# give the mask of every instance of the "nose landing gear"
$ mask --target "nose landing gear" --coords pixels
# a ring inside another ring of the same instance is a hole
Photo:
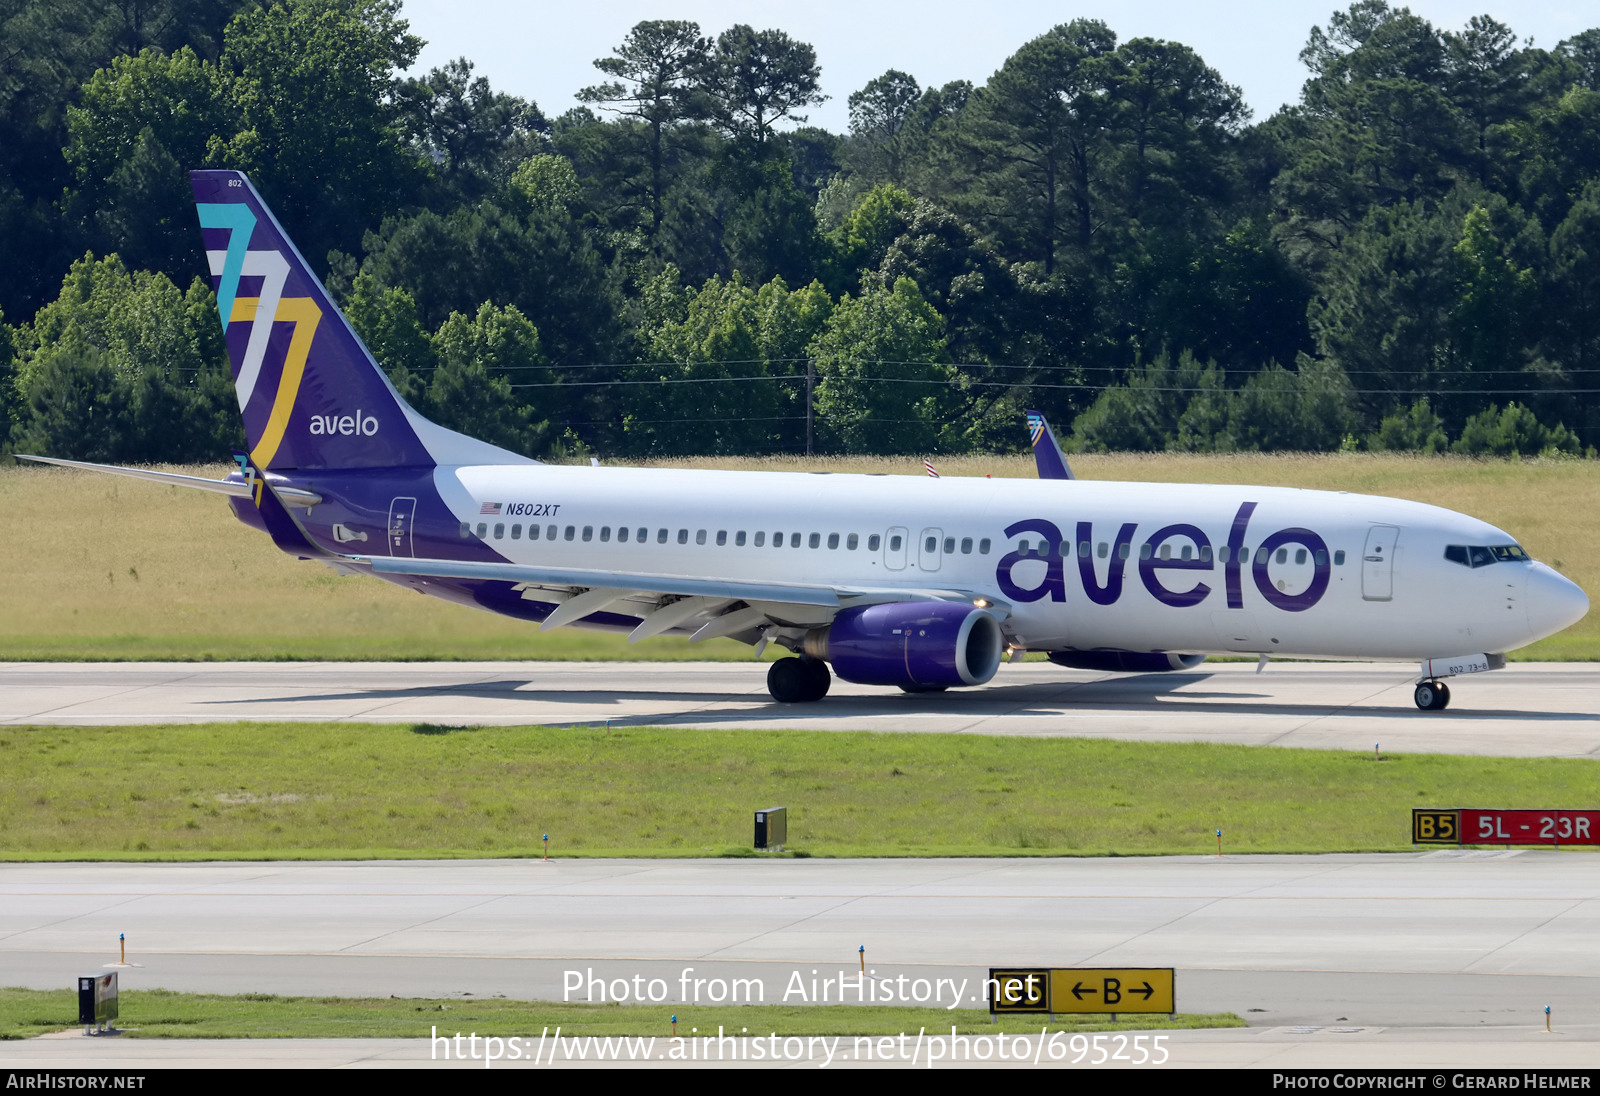
[[[1450,691],[1444,681],[1430,680],[1419,683],[1414,689],[1414,702],[1419,709],[1429,711],[1439,711],[1446,708],[1450,700]]]

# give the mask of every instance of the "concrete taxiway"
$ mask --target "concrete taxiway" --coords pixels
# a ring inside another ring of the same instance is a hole
[[[1568,1066],[1600,1063],[1600,876],[1593,853],[1447,851],[1415,854],[1054,860],[819,861],[570,861],[4,865],[0,874],[0,982],[49,988],[115,961],[118,932],[130,941],[121,986],[226,992],[583,999],[629,983],[672,1012],[746,978],[764,1001],[798,1003],[822,981],[854,973],[861,945],[878,994],[922,994],[970,1008],[988,965],[1174,966],[1180,1010],[1238,1012],[1252,1028],[1176,1035],[1174,1065]],[[130,1062],[153,1051],[82,1037],[0,1045],[0,1065]],[[311,1064],[332,1053],[342,1064],[404,1064],[428,1059],[421,1020],[417,1040],[320,1049],[301,1063],[287,1046],[260,1051],[284,1064]],[[1543,1034],[1543,1006],[1552,1006],[1556,1035]],[[202,1053],[183,1044],[163,1064]]]
[[[475,724],[612,724],[1104,737],[1159,741],[1203,741],[1344,749],[1524,756],[1600,757],[1600,664],[1514,664],[1502,671],[1452,679],[1453,705],[1445,712],[1418,712],[1410,698],[1417,668],[1392,664],[1274,663],[1258,674],[1253,663],[1210,663],[1187,673],[1112,675],[1074,671],[1035,661],[1005,666],[987,687],[916,696],[835,681],[829,697],[817,704],[775,705],[765,691],[765,665],[757,663],[71,664],[0,663],[0,724],[136,724],[233,720],[293,720]]]

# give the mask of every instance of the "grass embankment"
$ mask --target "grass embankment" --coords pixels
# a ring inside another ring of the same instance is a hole
[[[0,729],[0,858],[13,860],[507,857],[539,855],[540,835],[548,831],[555,856],[685,857],[750,854],[752,810],[778,804],[790,807],[789,846],[801,856],[1119,855],[1211,852],[1220,827],[1228,853],[1409,850],[1410,807],[1479,802],[1577,807],[1591,804],[1596,770],[1593,761],[1420,755],[1373,760],[1371,754],[1199,744],[829,732],[477,728],[293,723],[126,727],[17,727]]]
[[[742,1032],[757,1036],[868,1035],[927,1032],[948,1035],[953,1024],[962,1034],[1039,1034],[1042,1027],[1065,1032],[1243,1027],[1244,1021],[1232,1013],[1134,1016],[1124,1013],[1115,1024],[1106,1015],[1060,1016],[1046,1026],[1044,1017],[1009,1017],[991,1025],[986,1011],[851,1005],[795,1006],[584,1005],[504,1000],[329,998],[192,994],[152,990],[120,992],[117,1027],[142,1038],[427,1038],[436,1026],[442,1036],[463,1033],[537,1040],[544,1029],[564,1035],[654,1035],[664,1042],[671,1036],[670,1016],[677,1015],[679,1036]],[[0,988],[0,1040],[22,1038],[77,1027],[75,992]]]
[[[630,646],[619,636],[565,629],[543,634],[528,624],[410,594],[382,581],[339,577],[319,565],[285,558],[265,537],[238,523],[218,496],[90,473],[20,465],[0,468],[0,555],[8,572],[0,619],[0,659],[54,660],[415,659],[731,659],[750,659],[749,647],[723,640],[691,646],[683,639],[662,638]],[[1513,533],[1530,552],[1600,597],[1600,475],[1592,461],[1507,462],[1378,454],[1302,455],[1164,455],[1074,456],[1075,471],[1088,479],[1267,484],[1384,494],[1424,501],[1475,515]],[[899,458],[675,461],[674,466],[919,473],[916,461]],[[1512,656],[1523,659],[1600,660],[1600,613]],[[943,475],[1034,476],[1031,456],[940,458]],[[221,476],[224,468],[199,468],[193,474]]]

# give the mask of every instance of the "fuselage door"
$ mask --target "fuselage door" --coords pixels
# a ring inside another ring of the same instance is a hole
[[[1363,599],[1371,601],[1390,601],[1393,593],[1393,562],[1399,531],[1397,527],[1385,525],[1372,525],[1369,530],[1362,556],[1362,587]]]
[[[942,530],[938,528],[927,528],[920,533],[918,545],[918,564],[920,569],[926,571],[936,571],[940,569],[942,556],[941,547]]]
[[[894,527],[886,530],[884,546],[884,564],[887,569],[895,571],[903,570],[907,560],[907,542],[909,538],[908,530],[903,527]]]
[[[395,557],[414,557],[413,540],[412,531],[417,500],[413,497],[396,497],[392,501],[388,519],[387,540],[388,554]]]

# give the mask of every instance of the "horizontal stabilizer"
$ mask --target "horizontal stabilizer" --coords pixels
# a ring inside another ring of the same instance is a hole
[[[216,480],[181,474],[120,466],[108,465],[23,454],[14,454],[18,459],[124,476],[156,483],[208,491],[238,498],[249,498],[252,489],[242,480]],[[312,492],[274,484],[274,489],[283,503],[290,506],[311,507],[322,501],[320,496]]]

